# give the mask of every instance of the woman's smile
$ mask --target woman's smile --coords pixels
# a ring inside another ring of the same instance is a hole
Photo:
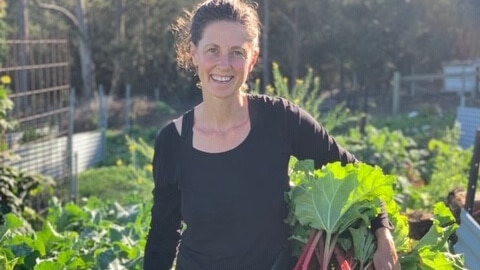
[[[234,76],[226,76],[212,75],[211,77],[214,81],[222,83],[224,83],[232,81],[233,77]]]

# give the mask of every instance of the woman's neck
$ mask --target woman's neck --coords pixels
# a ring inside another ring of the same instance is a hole
[[[200,128],[220,132],[228,130],[237,126],[242,125],[249,121],[248,101],[247,94],[242,92],[235,96],[225,99],[221,99],[214,97],[204,97],[203,101],[195,110],[195,123]]]

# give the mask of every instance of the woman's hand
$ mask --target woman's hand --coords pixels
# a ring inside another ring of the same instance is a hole
[[[401,269],[393,238],[391,233],[388,228],[378,228],[375,233],[377,240],[377,248],[374,254],[373,261],[375,270],[399,270]]]

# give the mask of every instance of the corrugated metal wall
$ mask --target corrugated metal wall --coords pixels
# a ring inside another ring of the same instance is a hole
[[[461,213],[461,223],[460,227],[457,231],[458,240],[454,248],[456,253],[460,253],[464,254],[465,262],[465,267],[468,269],[479,269],[480,265],[480,226],[472,217],[467,211],[463,209]]]
[[[20,157],[17,161],[12,161],[9,165],[15,167],[26,169],[30,172],[34,172],[50,176],[56,179],[60,179],[65,176],[66,165],[65,156],[57,152],[65,152],[68,147],[67,142],[67,137],[64,136],[44,141],[21,145],[17,148],[15,152]],[[105,145],[104,134],[100,131],[93,131],[74,134],[72,137],[73,173],[79,173],[95,165],[103,159],[105,150]]]
[[[474,143],[476,131],[478,129],[480,129],[480,108],[466,107],[458,107],[457,112],[457,119],[461,125],[461,135],[459,143],[463,148],[467,148],[473,145]]]

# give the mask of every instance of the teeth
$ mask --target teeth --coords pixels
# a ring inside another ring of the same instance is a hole
[[[212,79],[216,81],[222,82],[226,82],[231,80],[234,77],[230,76],[212,76]]]

